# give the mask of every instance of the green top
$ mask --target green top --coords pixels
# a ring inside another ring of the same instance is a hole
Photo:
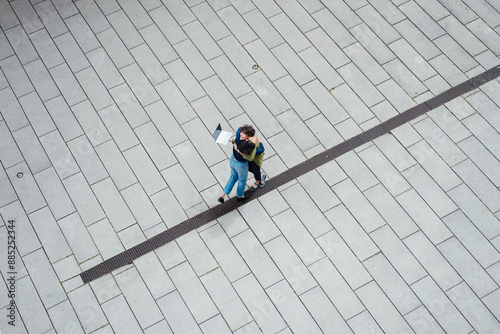
[[[242,154],[243,158],[246,160],[255,162],[260,168],[262,165],[265,152],[256,155],[256,151],[259,146],[260,146],[260,142],[257,142],[254,149],[251,154],[247,155],[246,154]]]

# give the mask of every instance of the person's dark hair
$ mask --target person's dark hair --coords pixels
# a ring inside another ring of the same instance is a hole
[[[252,137],[255,135],[255,129],[250,125],[246,124],[241,127],[241,131],[245,133],[247,136]]]
[[[243,154],[249,155],[250,154],[251,154],[255,147],[255,144],[252,142],[248,140],[244,141],[240,141],[237,145],[238,150]]]

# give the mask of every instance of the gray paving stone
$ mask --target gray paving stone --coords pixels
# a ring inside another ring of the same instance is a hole
[[[299,52],[307,48],[311,45],[309,41],[305,38],[298,28],[297,28],[289,17],[285,13],[280,13],[268,19],[274,27],[282,36],[289,45],[297,52]]]
[[[496,96],[495,92],[498,87],[498,86],[500,83],[497,81],[492,81],[486,84],[481,87],[481,91],[482,91],[491,99],[498,105],[500,105],[500,98]]]
[[[304,33],[309,31],[317,27],[318,25],[311,17],[301,5],[296,1],[287,1],[279,0],[277,3],[288,17],[292,20],[297,27]]]
[[[284,67],[297,82],[300,86],[310,81],[315,79],[315,75],[311,71],[300,58],[292,49],[288,44],[284,43],[271,50]]]
[[[63,20],[78,13],[78,10],[74,4],[75,3],[71,3],[64,1],[66,0],[56,0],[52,2],[59,13]]]
[[[29,79],[23,68],[15,55],[7,58],[0,61],[0,66],[12,89],[16,96],[20,97],[34,90],[34,88]]]
[[[396,57],[392,52],[380,39],[365,23],[362,23],[350,29],[350,33],[354,36],[356,40],[351,42],[358,41],[375,59],[381,65],[386,63]]]
[[[344,321],[335,307],[320,287],[316,287],[300,296],[301,300],[313,317],[323,332],[348,333],[352,333],[352,331]]]
[[[464,72],[469,70],[477,66],[477,62],[454,40],[448,35],[444,35],[433,41],[453,62],[456,65]]]
[[[205,95],[205,93],[201,86],[185,64],[179,59],[165,65],[165,68],[173,80],[177,85],[182,93],[186,98],[190,102],[195,100]]]
[[[77,209],[78,212],[86,226],[87,226],[105,217],[105,215],[94,196],[91,189],[81,173],[79,173],[63,180],[63,183]]]
[[[318,140],[308,128],[301,120],[295,112],[292,109],[280,114],[276,118],[281,124],[288,133],[292,135],[297,134],[296,144],[303,152],[319,144]]]
[[[323,212],[341,203],[338,198],[333,192],[326,181],[322,177],[317,171],[313,171],[300,176],[298,180],[304,189],[311,197],[315,203],[320,209]]]
[[[337,162],[346,173],[353,182],[363,191],[375,185],[380,182],[376,178],[361,159],[353,152],[349,152],[344,154],[336,159]]]
[[[281,36],[271,24],[264,16],[262,12],[256,9],[246,13],[242,15],[244,19],[254,31],[258,36],[263,43],[269,48],[273,48],[278,45],[279,45],[285,41]]]
[[[8,30],[4,31],[7,38],[9,40],[12,47],[22,65],[29,63],[39,58],[37,53],[31,42],[28,37],[25,31],[21,25],[12,28]]]
[[[147,154],[142,145],[138,145],[122,153],[130,165],[136,176],[148,195],[151,195],[167,187],[166,183],[162,178],[159,172],[149,158]]]
[[[139,183],[137,183],[127,188],[120,191],[125,200],[127,204],[140,226],[143,231],[156,225],[162,221],[158,213],[155,209],[145,192]]]
[[[440,73],[443,78],[445,78],[448,83],[453,86],[458,84],[468,79],[445,55],[442,54],[437,57],[430,60],[430,64],[436,69],[438,73]]]
[[[410,20],[406,19],[394,25],[394,27],[415,49],[418,52],[427,60],[433,58],[441,53],[439,49],[430,41],[428,37],[423,34],[417,27]],[[436,6],[439,2],[433,1],[433,6]],[[430,14],[434,13],[431,10]]]
[[[237,235],[249,229],[249,227],[242,217],[238,211],[233,211],[217,219],[220,224],[230,239]]]
[[[89,286],[85,285],[67,294],[83,327],[86,332],[92,331],[107,324],[106,318]],[[89,317],[89,312],[92,312],[93,317]]]
[[[500,185],[500,175],[498,167],[500,167],[500,163],[479,141],[474,137],[470,137],[465,140],[459,143],[459,146],[467,155],[481,170],[497,187]]]
[[[68,29],[57,12],[54,6],[51,2],[44,1],[36,4],[33,6],[37,13],[44,26],[47,30],[51,37],[54,38],[59,35],[69,30]]]
[[[98,48],[91,51],[86,54],[92,65],[95,71],[96,71],[106,88],[109,89],[118,85],[123,84],[124,80],[103,48]]]
[[[249,313],[228,280],[220,269],[217,269],[201,277],[203,284],[208,291],[215,304],[216,304],[221,314],[231,329],[236,329],[241,327],[247,323],[251,317]]]
[[[399,59],[395,59],[383,65],[384,69],[389,72],[392,77],[412,98],[419,95],[427,90],[426,88],[417,78]]]
[[[245,49],[251,54],[247,54],[237,57],[246,61],[240,65],[240,71],[244,76],[253,72],[252,65],[252,59],[249,59],[250,55],[269,78],[272,81],[285,76],[287,72],[278,60],[263,42],[259,39],[258,39],[245,45]],[[229,37],[219,41],[220,45],[229,41]],[[222,46],[224,51],[228,54],[227,46]]]
[[[26,276],[16,281],[16,288],[25,292],[18,295],[16,299],[16,307],[21,315],[26,329],[25,331],[20,330],[21,332],[30,332],[37,331],[44,332],[49,331],[52,327],[51,322],[29,276]],[[20,329],[19,323],[16,323]]]
[[[356,14],[346,3],[337,0],[329,2],[324,5],[332,12],[330,13],[335,13],[337,18],[343,25],[349,29],[357,24],[361,23],[361,20]]]
[[[29,214],[47,205],[29,169],[25,162],[22,162],[7,169],[6,170],[7,174],[13,187],[27,214]],[[23,174],[22,178],[17,177],[18,172]]]
[[[496,263],[496,264],[487,269],[487,272],[494,278],[497,283],[500,282],[500,264],[498,263]]]
[[[126,249],[129,249],[145,241],[145,237],[138,224],[133,224],[133,225],[119,232],[118,231],[118,236],[123,245]]]
[[[408,285],[419,280],[423,277],[427,275],[423,267],[418,263],[416,259],[396,235],[387,225],[369,234],[385,256],[398,272]]]
[[[343,83],[342,79],[335,70],[319,52],[313,47],[309,47],[299,53],[299,55],[304,62],[308,64],[312,71],[316,76],[325,86],[329,90]]]
[[[196,19],[192,12],[191,11],[188,6],[179,0],[165,0],[164,3],[166,7],[170,9],[172,15],[181,26],[186,24]]]
[[[197,16],[198,19],[209,33],[216,41],[222,38],[226,37],[231,34],[231,33],[221,19],[207,3],[202,2],[202,3],[198,5],[191,8],[193,13]]]
[[[306,160],[305,156],[304,156],[300,150],[294,143],[290,136],[285,132],[280,132],[280,133],[268,139],[269,142],[283,160],[288,167],[291,167],[297,164]]]
[[[77,316],[70,303],[68,299],[63,302],[48,309],[48,313],[53,324],[55,329],[59,332],[63,332],[67,330],[71,330],[74,334],[83,334],[84,332],[82,327],[78,320]]]
[[[180,333],[188,332],[193,334],[202,333],[201,331],[189,310],[186,306],[180,295],[178,291],[174,291],[158,300],[158,304],[170,326],[175,333],[179,332]]]
[[[63,63],[64,60],[51,38],[45,29],[42,29],[38,31],[31,34],[30,38],[41,58],[45,64],[45,66],[49,69]]]
[[[20,23],[13,11],[12,8],[8,2],[3,2],[0,4],[1,12],[0,19],[0,23],[3,29],[6,30],[15,26]]]
[[[354,218],[343,205],[339,205],[325,213],[326,217],[330,220],[335,229],[349,245],[352,250],[358,259],[362,261],[370,257],[379,252],[377,247]]]
[[[424,267],[428,273],[432,276],[435,282],[445,291],[460,283],[462,279],[435,247],[426,237],[421,231],[411,235],[404,239],[404,242],[409,249]]]
[[[248,275],[233,283],[234,288],[249,311],[263,332],[276,332],[284,328],[286,325],[278,311],[257,281],[253,275]]]
[[[469,160],[465,160],[465,161],[455,166],[453,169],[467,185],[492,212],[496,212],[500,210],[500,192],[488,178]]]
[[[290,106],[273,84],[263,73],[259,71],[247,77],[246,79],[255,92],[273,115],[277,115],[289,109]]]
[[[80,1],[76,3],[76,5],[94,33],[98,33],[107,29],[111,26],[110,25],[106,18],[97,5],[93,0],[83,0],[85,1]]]
[[[478,114],[475,114],[462,121],[468,129],[482,142],[497,159],[500,159],[500,142],[496,141],[497,137],[500,137],[499,133],[489,124],[485,120],[485,119]]]
[[[255,93],[252,92],[239,98],[238,101],[248,115],[252,118],[253,122],[266,138],[268,138],[283,130],[281,126],[271,113],[271,112],[258,97]],[[287,104],[285,100],[282,98],[283,104]],[[276,94],[280,93],[276,90],[275,90]]]
[[[52,77],[57,85],[57,86],[67,102],[71,106],[83,101],[87,98],[85,94],[67,64],[61,64],[61,65],[51,68],[49,72]]]
[[[466,333],[471,332],[472,328],[458,311],[447,297],[432,280],[429,276],[412,285],[412,288],[430,312],[436,319],[445,331],[452,331],[458,333]]]
[[[499,314],[498,308],[494,306],[499,304],[497,303],[500,302],[499,295],[500,297],[500,290],[497,290],[481,299],[483,302],[485,304],[493,315],[498,318],[498,314]]]
[[[251,202],[239,208],[239,212],[256,235],[259,240],[262,244],[274,238],[280,234],[279,230],[268,214],[264,209],[263,206],[266,207],[265,200],[263,196],[261,201],[265,204],[261,205],[258,201]]]
[[[0,112],[2,117],[4,121],[2,124],[8,123],[7,124],[11,132],[13,132],[19,129],[24,127],[29,124],[29,122],[14,93],[9,87],[4,89],[0,90],[0,99],[2,99],[2,104],[0,107]],[[3,158],[2,161],[6,161]]]
[[[90,64],[69,31],[55,38],[54,37],[54,41],[59,49],[65,60],[68,65],[74,73],[78,72],[90,66]]]
[[[232,282],[250,273],[249,269],[241,257],[238,253],[220,225],[216,225],[200,233],[201,236],[220,266],[230,282]],[[231,326],[231,328],[239,328],[240,326],[235,327]]]
[[[49,73],[43,64],[40,60],[36,60],[23,66],[43,102],[51,99],[61,94],[51,77]]]
[[[33,130],[30,125],[11,133],[16,142],[9,145],[13,145],[17,144],[17,146],[23,154],[24,159],[28,165],[30,169],[33,174],[37,173],[51,166],[51,163],[44,151]],[[10,140],[6,138],[6,140]],[[11,150],[15,148],[11,148]]]
[[[218,313],[217,309],[194,272],[187,262],[185,262],[167,271],[169,275],[176,286],[197,322],[200,323],[210,318]]]
[[[409,313],[404,315],[405,318],[415,332],[419,334],[428,333],[438,333],[442,334],[446,333],[443,330],[433,317],[425,307],[426,306],[421,306]]]
[[[191,40],[187,39],[177,44],[173,45],[174,49],[187,66],[194,76],[198,81],[202,80],[213,75],[214,73],[213,69],[209,66],[208,62],[204,59],[202,54],[199,52]],[[169,67],[167,64],[167,71]]]
[[[375,282],[371,282],[355,291],[356,293],[367,309],[376,320],[382,329],[387,332],[396,332],[400,333],[405,332],[412,332],[410,327],[394,306],[377,285]]]
[[[130,125],[130,127],[135,128],[150,121],[148,116],[139,102],[132,91],[126,83],[124,83],[109,90],[112,96],[120,110],[123,115]]]
[[[376,255],[364,261],[363,263],[378,284],[400,313],[404,315],[418,307],[421,303],[387,259],[381,254],[376,254]]]
[[[466,185],[461,185],[449,191],[448,194],[470,220],[475,223],[476,227],[480,230],[487,239],[491,239],[499,234],[500,234],[500,227],[498,224],[498,220],[475,195]]]
[[[307,311],[307,310],[285,280],[280,282],[267,289],[268,294],[288,325],[292,330],[297,332],[320,333],[321,331]],[[283,298],[278,298],[277,296],[281,296]]]
[[[457,209],[457,207],[449,198],[444,191],[420,166],[413,166],[402,173],[403,175],[424,200],[427,204],[439,217],[443,217]],[[438,240],[433,238],[434,242]]]
[[[166,320],[163,320],[144,330],[144,333],[149,334],[163,334],[161,333],[168,334],[172,334],[172,332]]]
[[[65,101],[61,95],[49,101],[45,102],[45,105],[55,123],[63,138],[65,142],[73,139],[83,134],[83,131],[68,105]]]
[[[286,98],[289,103],[302,120],[310,119],[309,118],[321,112],[318,109],[295,81],[288,75],[274,82],[274,83],[281,93]]]
[[[137,64],[133,64],[119,70],[132,90],[142,106],[146,106],[160,99],[160,97],[154,88],[149,82],[147,78],[141,69]]]
[[[4,121],[0,121],[0,139],[1,137],[0,145],[1,149],[0,152],[0,156],[4,169],[12,166],[23,161],[24,160],[18,147],[15,142],[13,137]]]
[[[101,32],[97,31],[92,32],[87,22],[89,22],[88,17],[85,19],[79,14],[65,19],[65,22],[78,44],[81,48],[84,53],[95,49],[99,47],[99,42],[96,37],[95,33]],[[107,25],[109,28],[109,23],[106,21],[104,21]],[[92,17],[96,14],[92,13]],[[100,30],[106,30],[104,29],[97,29]]]
[[[192,120],[183,124],[182,127],[186,133],[188,137],[192,138],[194,145],[205,162],[208,166],[212,166],[226,159],[226,156],[218,145],[217,146],[213,145],[211,133],[206,129],[198,117]]]
[[[333,186],[332,188],[336,194],[361,225],[366,232],[370,232],[385,224],[385,223],[381,216],[377,213],[373,207],[350,179],[341,182]]]
[[[60,281],[63,282],[81,273],[82,271],[73,255],[71,255],[64,258],[57,262],[51,261],[55,271]]]
[[[321,111],[326,118],[334,125],[348,118],[349,116],[342,107],[325,88],[321,85],[319,81],[316,80],[303,86],[304,90],[309,97],[316,105]]]
[[[181,166],[177,164],[164,170],[160,173],[164,176],[163,177],[179,202],[182,207],[186,210],[203,201],[198,192],[186,173]],[[171,226],[168,223],[167,226]]]
[[[201,276],[217,267],[218,265],[213,256],[201,238],[197,233],[193,231],[177,239],[177,242],[180,248],[198,276]]]
[[[244,112],[242,108],[238,103],[236,99],[232,96],[230,92],[219,78],[218,76],[213,76],[200,82],[204,89],[220,111],[226,118],[226,119],[230,119]],[[193,102],[192,106],[196,109],[196,106],[199,100]],[[197,110],[199,116],[202,112],[201,110]],[[219,120],[221,119],[218,115]]]
[[[349,118],[334,126],[336,130],[345,140],[353,137],[359,134],[364,131],[354,122],[353,118]]]
[[[332,262],[343,276],[349,285],[353,290],[358,288],[371,280],[371,276],[362,265],[360,261],[355,254],[337,232],[333,230],[316,239],[323,250],[328,256]]]
[[[143,43],[143,39],[123,10],[120,9],[108,15],[107,14],[107,18],[115,30],[119,35],[126,47],[130,49],[138,45]],[[109,2],[103,2],[107,4]]]
[[[184,211],[170,189],[165,189],[150,197],[153,204],[155,206],[167,227],[171,227],[185,220],[186,219],[186,215]]]
[[[131,55],[114,30],[115,29],[108,29],[96,35],[102,45],[117,68],[121,69],[126,66],[132,64],[134,61]]]
[[[127,300],[131,310],[142,328],[146,328],[163,319],[163,316],[146,286],[139,273],[134,267],[128,270],[115,276],[115,279]]]
[[[92,189],[95,193],[97,198],[101,204],[107,216],[113,225],[113,226],[117,232],[122,230],[127,227],[132,225],[135,223],[135,219],[127,207],[126,204],[111,179],[107,178],[92,185]]]
[[[63,139],[58,131],[53,131],[39,137],[40,141],[60,178],[63,179],[76,173],[80,171],[77,165]]]
[[[432,67],[426,62],[424,58],[417,53],[408,42],[403,39],[400,39],[388,45],[391,49],[408,68],[422,81],[427,79],[435,75],[436,73]]]
[[[267,251],[297,295],[299,295],[317,285],[317,284],[311,274],[297,255],[284,237],[281,235],[263,244]],[[277,285],[272,285],[269,289]]]
[[[465,283],[463,283],[446,292],[447,295],[474,328],[478,332],[494,332],[500,330],[500,322],[495,318],[481,301]]]
[[[96,152],[99,156],[107,171],[113,180],[119,190],[123,189],[137,182],[137,178],[132,171],[124,157],[116,145],[114,141],[111,140],[107,142],[100,145],[95,148]],[[94,184],[96,182],[89,182],[90,184]],[[104,176],[104,173],[101,175]]]
[[[464,247],[460,241],[455,238],[447,240],[438,246],[439,251],[444,255],[454,268],[461,276],[466,283],[475,291],[479,297],[483,297],[498,288],[498,286],[492,278],[488,274]],[[462,235],[458,236],[463,239]],[[458,225],[461,222],[457,222]]]
[[[156,249],[155,252],[160,260],[165,269],[169,269],[185,261],[186,259],[176,242],[172,242],[162,246]]]
[[[136,1],[118,0],[118,2],[124,11],[137,29],[141,29],[153,23],[152,19],[150,17],[146,11],[143,7],[140,2]]]
[[[38,250],[22,257],[30,276],[45,307],[49,308],[61,302],[66,299],[66,295],[60,284],[54,271],[51,266],[50,262],[42,249]]]
[[[59,219],[71,213],[75,212],[75,208],[72,203],[62,184],[53,168],[49,168],[34,175],[37,183],[41,190],[43,195],[56,219]]]
[[[461,121],[476,112],[472,106],[468,103],[468,101],[461,97],[452,100],[445,104],[448,110],[449,110]]]
[[[374,334],[383,333],[376,321],[372,317],[368,311],[364,311],[348,320],[349,326],[357,333],[367,333]]]
[[[112,328],[115,333],[127,333],[140,332],[141,329],[137,321],[129,307],[123,295],[121,295],[114,298],[107,302],[102,304],[102,308],[107,317]]]
[[[470,136],[471,134],[457,119],[445,106],[441,106],[434,109],[427,114],[434,120],[434,121],[454,142],[458,142]]]
[[[423,9],[421,9],[415,2],[411,1],[412,2],[407,2],[398,7],[415,25],[421,29],[424,34],[431,40],[432,40],[446,33]]]
[[[366,24],[373,30],[374,30],[384,43],[388,44],[396,40],[400,37],[399,33],[394,29],[375,8],[370,5],[366,5],[356,10],[356,14],[360,17],[362,21]]]
[[[200,324],[200,328],[201,328],[204,334],[208,334],[212,333],[214,334],[218,333],[225,334],[230,334],[231,332],[226,322],[222,316],[218,315]]]
[[[330,148],[342,142],[344,140],[337,131],[325,117],[322,113],[309,119],[305,122],[324,147]]]
[[[88,229],[98,249],[100,254],[104,259],[108,259],[124,251],[125,249],[118,237],[114,228],[110,223],[108,219],[104,219],[89,226]]]
[[[210,60],[223,54],[222,50],[219,47],[203,26],[199,21],[194,21],[182,27],[189,38],[206,60]]]
[[[477,93],[467,97],[467,102],[471,104],[476,110],[480,111],[480,114],[489,122],[491,126],[498,130],[500,127],[500,122],[495,118],[498,107],[482,92]]]
[[[145,109],[147,113],[168,145],[172,147],[186,140],[187,139],[186,135],[182,129],[175,120],[169,110],[163,102],[164,101],[159,101],[147,106]],[[169,101],[173,111],[174,110],[180,111],[176,106],[182,102],[182,101],[177,98],[174,100]],[[183,109],[186,111],[193,110],[191,109]]]
[[[344,51],[355,64],[372,83],[376,85],[390,78],[388,74],[366,50],[362,45],[357,42],[345,48],[344,47]],[[351,64],[347,69],[351,69],[354,68]],[[359,73],[356,74],[359,76]]]

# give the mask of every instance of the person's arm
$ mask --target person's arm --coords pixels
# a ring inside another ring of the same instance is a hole
[[[256,155],[262,154],[265,150],[263,143],[260,143],[260,144],[256,151]]]
[[[242,154],[243,158],[246,160],[250,161],[250,162],[254,160],[256,153],[258,145],[260,145],[261,144],[257,142],[257,144],[253,150],[252,153],[247,155],[248,154]]]

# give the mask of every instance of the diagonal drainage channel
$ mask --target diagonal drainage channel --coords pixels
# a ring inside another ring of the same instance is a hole
[[[438,95],[382,123],[323,152],[306,161],[301,163],[274,177],[266,182],[266,187],[258,190],[247,201],[239,202],[234,198],[199,214],[111,258],[81,273],[81,278],[85,284],[119,268],[185,234],[236,209],[240,206],[263,195],[336,158],[350,151],[387,133],[401,125],[422,115],[431,110],[500,76],[500,65],[489,70]]]

